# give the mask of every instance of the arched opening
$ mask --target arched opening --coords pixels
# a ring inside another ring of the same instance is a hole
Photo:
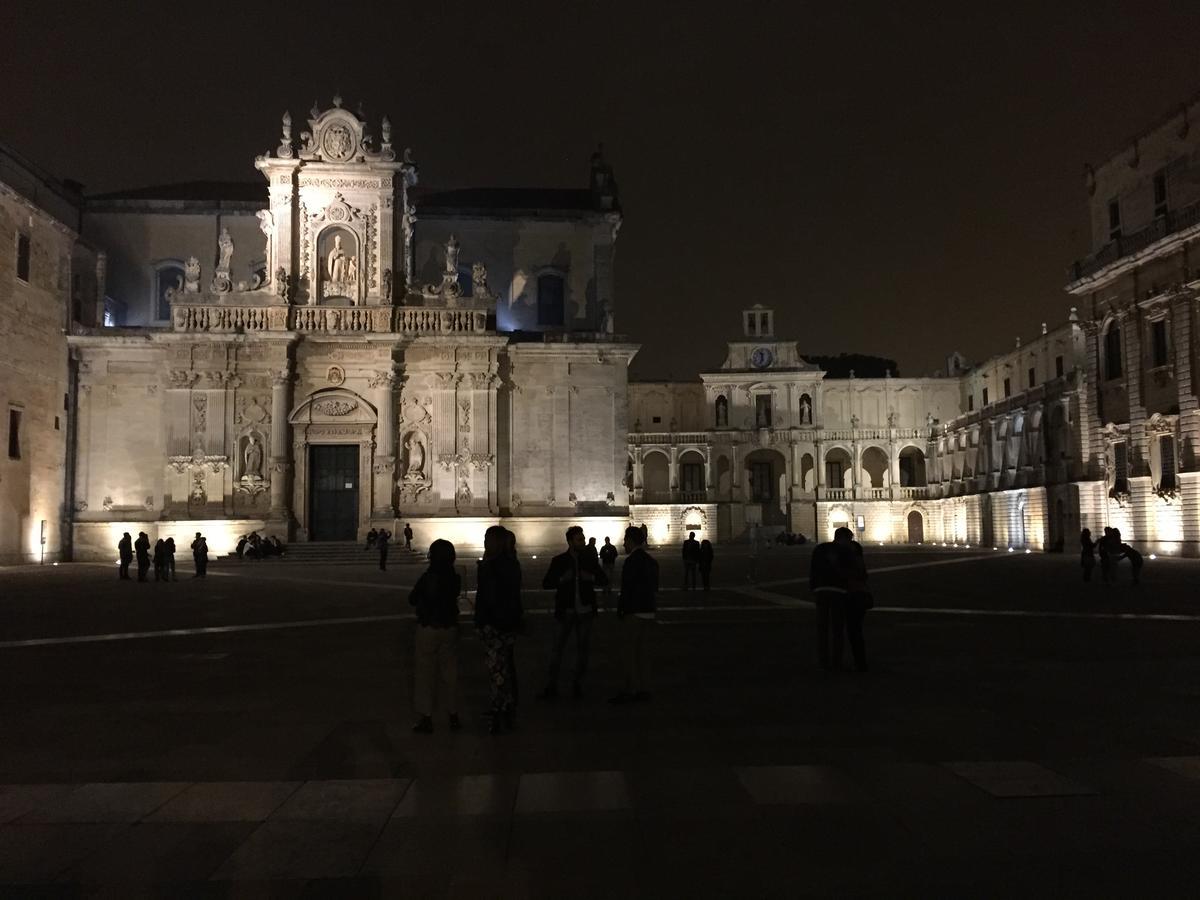
[[[824,457],[825,477],[824,483],[828,490],[839,491],[850,487],[851,483],[850,471],[851,463],[850,453],[844,448],[840,447],[835,447],[827,451]]]
[[[554,273],[545,273],[537,277],[537,294],[538,326],[561,327],[565,322],[565,280],[561,275]]]
[[[813,455],[809,453],[804,453],[801,458],[801,489],[805,492],[810,493],[815,490],[815,464]]]
[[[183,263],[176,260],[165,260],[156,264],[154,278],[155,290],[152,317],[160,321],[169,321],[171,316],[170,292],[182,292],[184,285],[185,276]]]
[[[359,248],[357,236],[351,229],[341,226],[334,226],[322,230],[317,242],[320,278],[319,283],[319,297],[321,301],[344,301],[357,304],[359,294]]]
[[[917,510],[913,510],[908,513],[907,520],[908,542],[916,544],[923,543],[924,539],[924,525],[922,513]]]
[[[918,448],[914,446],[909,446],[902,449],[899,455],[899,478],[901,487],[925,487],[927,484],[926,455]]]
[[[806,393],[801,395],[799,403],[799,423],[802,425],[809,425],[813,424],[812,402],[810,395]]]
[[[646,502],[670,502],[669,466],[667,457],[663,453],[653,452],[645,455],[643,459],[643,494]]]
[[[775,450],[760,449],[754,451],[747,456],[745,461],[746,477],[746,496],[747,504],[757,506],[761,511],[761,524],[770,526],[786,524],[786,497],[780,487],[786,474],[786,461],[782,454]]]
[[[850,510],[840,506],[836,506],[831,508],[828,514],[826,540],[832,540],[834,532],[839,528],[844,527],[853,529],[853,518]]]
[[[695,450],[684,451],[679,458],[678,487],[681,495],[680,502],[704,502],[706,489],[704,457],[701,453]]]
[[[864,488],[883,489],[886,485],[888,466],[888,456],[882,448],[875,446],[869,446],[862,452],[860,465],[864,475],[862,482]]]

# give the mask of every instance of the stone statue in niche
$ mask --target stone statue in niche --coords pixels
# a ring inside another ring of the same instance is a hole
[[[812,409],[811,400],[807,394],[803,394],[800,400],[800,424],[812,425]]]
[[[261,480],[262,476],[263,448],[257,434],[252,432],[249,436],[243,455],[243,479]]]
[[[342,245],[342,235],[335,235],[333,247],[328,254],[327,259],[326,273],[329,280],[333,282],[342,282],[346,277],[347,257]]]
[[[426,460],[426,453],[423,438],[419,433],[413,432],[406,440],[404,444],[406,455],[403,477],[405,481],[424,481],[426,476],[425,470]]]
[[[389,268],[385,268],[382,275],[383,299],[386,303],[390,303],[392,299],[393,279],[392,270]]]
[[[723,428],[728,426],[728,402],[725,396],[722,395],[717,398],[715,405],[715,423],[717,428]]]
[[[345,297],[357,303],[358,291],[358,250],[355,236],[341,228],[325,234],[322,239],[324,254],[324,265],[320,267],[322,272],[321,298]]]
[[[193,256],[186,261],[184,269],[184,293],[198,293],[201,274],[201,268],[200,263],[197,257]]]
[[[218,240],[219,258],[217,267],[218,271],[228,275],[231,265],[231,260],[234,249],[234,244],[228,229],[223,227]]]

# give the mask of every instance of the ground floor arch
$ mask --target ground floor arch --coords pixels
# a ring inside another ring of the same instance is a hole
[[[906,519],[907,531],[907,537],[908,543],[915,544],[920,544],[924,542],[924,516],[920,510],[914,509],[908,512]]]

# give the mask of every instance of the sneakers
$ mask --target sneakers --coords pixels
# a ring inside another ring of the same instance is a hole
[[[432,716],[422,716],[413,727],[412,730],[414,733],[425,734],[430,734],[434,732]]]

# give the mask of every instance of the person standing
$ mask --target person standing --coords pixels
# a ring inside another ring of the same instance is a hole
[[[436,540],[429,548],[429,567],[420,577],[409,596],[409,603],[416,608],[417,622],[414,653],[414,708],[419,718],[412,730],[417,733],[432,733],[435,702],[439,687],[451,730],[458,730],[461,724],[457,712],[457,682],[458,598],[461,588],[461,579],[455,568],[455,548],[448,540]]]
[[[702,586],[704,592],[709,592],[711,587],[711,573],[714,557],[714,551],[711,542],[706,539],[700,542],[699,559],[699,570]]]
[[[125,532],[118,544],[119,558],[119,580],[130,580],[129,572],[129,568],[134,558],[134,553],[132,539],[129,533]]]
[[[157,582],[166,580],[165,542],[160,537],[155,543],[153,553],[153,558],[154,580]]]
[[[611,596],[615,572],[615,565],[618,554],[616,547],[611,542],[607,535],[604,539],[604,545],[599,549],[598,554],[606,579],[604,586],[604,591],[606,598]]]
[[[684,590],[696,590],[700,558],[700,545],[696,540],[694,531],[692,531],[684,542],[682,548],[682,554],[684,569]]]
[[[821,543],[814,549],[810,562],[809,587],[813,595],[816,607],[817,645],[819,663],[824,670],[832,670],[831,647],[836,643],[840,652],[841,637],[844,625],[844,604],[847,587],[845,573],[838,563],[838,550],[836,542],[844,529],[839,528],[835,533],[834,541]]]
[[[607,584],[607,580],[598,560],[586,543],[583,529],[579,526],[572,526],[566,531],[567,551],[553,558],[543,580],[543,588],[555,590],[555,617],[556,623],[546,684],[538,699],[554,699],[558,693],[558,679],[565,646],[570,635],[574,630],[576,641],[576,665],[572,691],[574,697],[582,697],[583,681],[588,662],[591,632],[596,614],[595,586]]]
[[[1136,550],[1126,543],[1120,543],[1121,558],[1130,560],[1132,584],[1137,585],[1140,583],[1140,575],[1144,562],[1142,555]]]
[[[1110,548],[1112,543],[1111,536],[1113,530],[1109,527],[1105,527],[1102,537],[1096,543],[1096,550],[1098,555],[1101,572],[1102,582],[1108,585],[1113,579],[1113,574]]]
[[[164,541],[165,558],[166,566],[165,575],[169,575],[169,580],[164,576],[164,580],[177,581],[175,560],[176,546],[173,537],[169,537]]]
[[[377,533],[376,544],[379,554],[379,566],[380,570],[386,571],[389,548],[389,544],[391,536],[390,532],[385,529],[382,529]]]
[[[139,532],[139,537],[134,544],[134,548],[136,555],[138,571],[138,582],[144,582],[147,580],[147,573],[151,565],[150,548],[150,542],[148,536],[143,532]]]
[[[490,720],[489,733],[498,734],[503,727],[514,728],[517,701],[514,652],[516,637],[522,623],[521,586],[521,570],[515,555],[509,552],[510,532],[498,525],[487,528],[484,539],[484,558],[479,562],[474,619],[485,653],[485,660],[491,682]]]
[[[1095,554],[1096,544],[1092,539],[1090,529],[1082,529],[1080,540],[1081,550],[1081,563],[1084,582],[1090,582],[1093,570],[1096,564]]]
[[[196,532],[195,538],[191,545],[195,567],[195,573],[193,577],[206,578],[206,574],[208,561],[208,546],[205,538],[201,532]]]
[[[863,672],[867,671],[864,630],[865,614],[874,605],[867,583],[868,577],[862,545],[854,539],[849,529],[845,529],[846,534],[842,536],[842,544],[838,556],[838,564],[844,568],[846,577],[845,616],[845,626],[847,639],[850,645],[856,671]],[[841,638],[835,635],[834,660],[835,667],[841,667]]]
[[[625,531],[624,542],[626,556],[621,575],[621,585],[618,603],[618,617],[621,636],[624,683],[622,690],[608,701],[615,704],[649,700],[648,683],[648,656],[646,647],[650,631],[654,623],[659,574],[658,563],[648,554],[643,530],[632,526]]]
[[[412,547],[413,533],[410,522],[406,524],[403,530],[403,534],[405,541],[405,547],[406,551],[411,551]]]

